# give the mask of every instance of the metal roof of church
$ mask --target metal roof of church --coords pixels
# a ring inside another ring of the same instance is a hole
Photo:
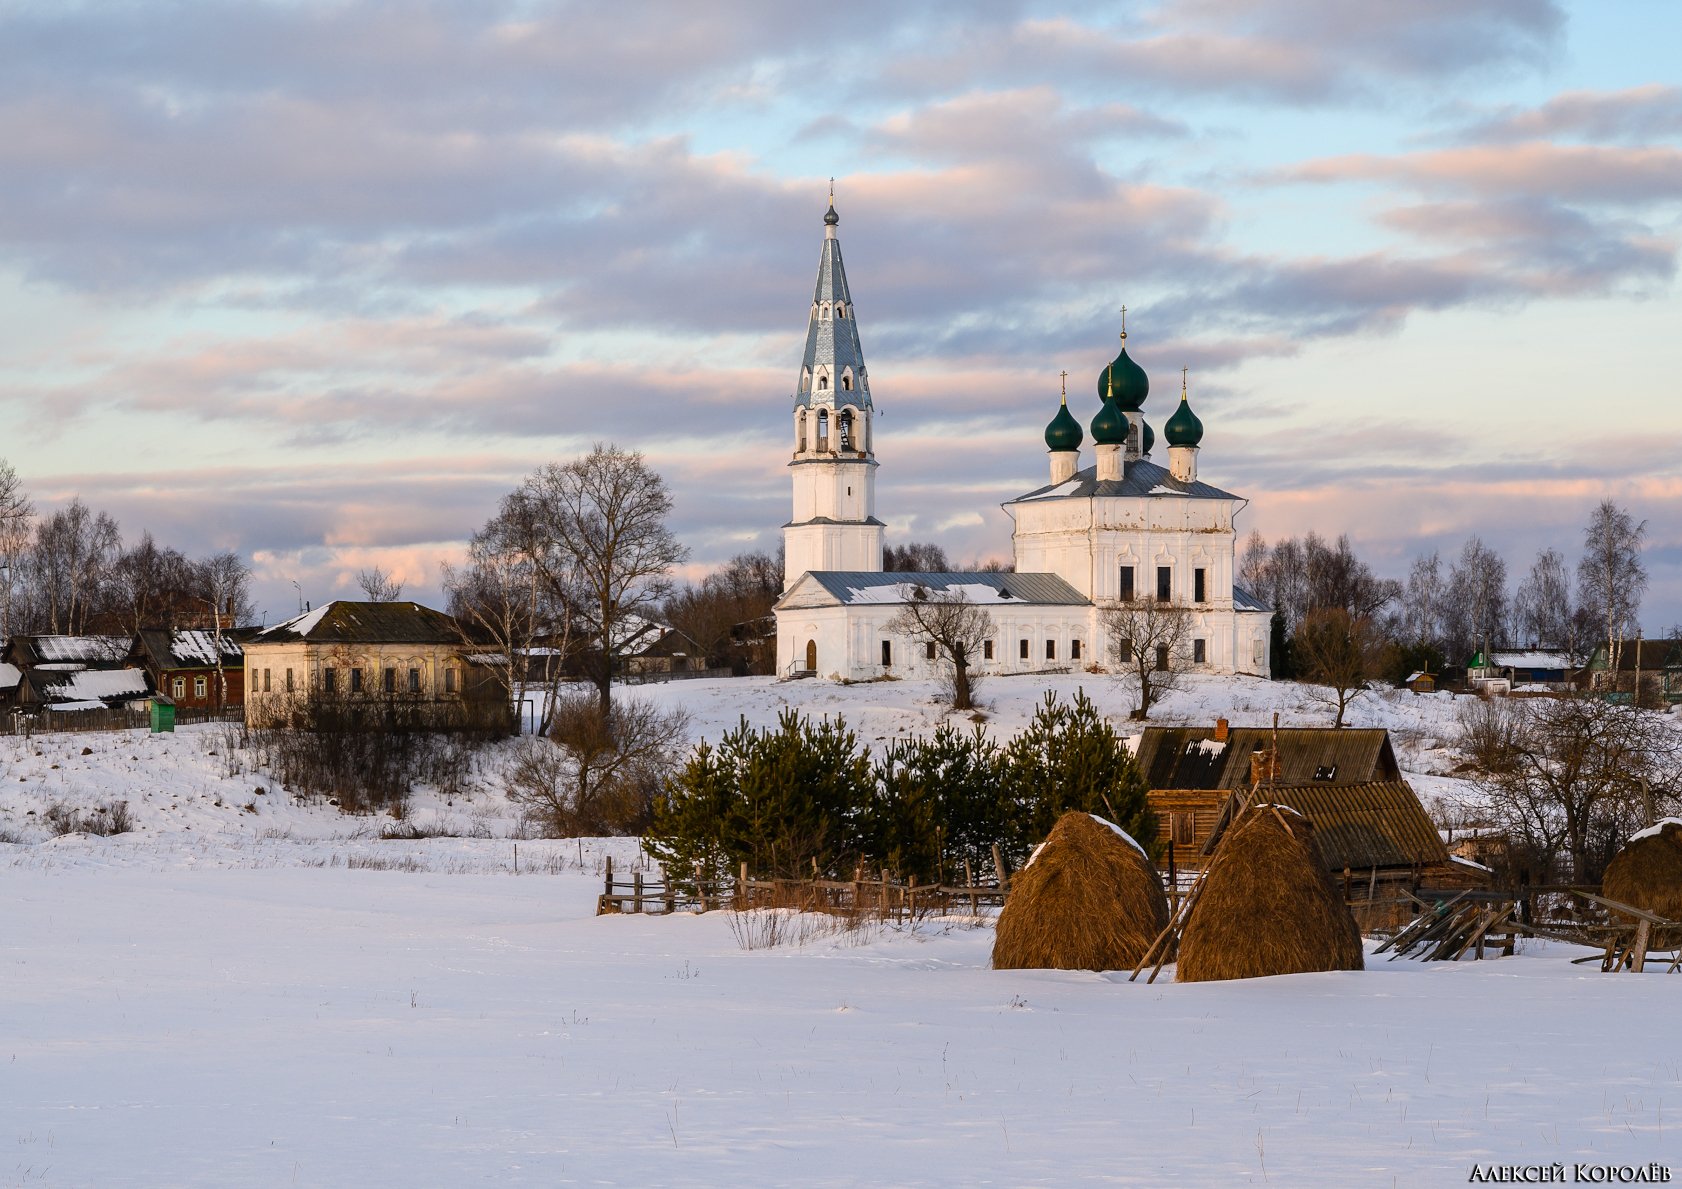
[[[796,405],[851,403],[865,408],[871,405],[868,377],[865,372],[862,348],[838,239],[829,233],[823,243],[802,365],[803,372],[815,372],[826,365],[831,371],[830,387],[820,390],[815,385],[804,391],[796,390]],[[848,367],[852,369],[858,387],[850,391],[837,391],[842,374]],[[845,309],[845,316],[837,318],[833,314],[837,303]],[[829,308],[830,316],[820,316],[820,306]]]
[[[1059,484],[1050,484],[1006,502],[1010,504],[1047,499],[1114,497],[1188,498],[1238,500],[1244,498],[1200,481],[1184,483],[1174,478],[1168,469],[1145,458],[1125,463],[1122,480],[1097,480],[1095,466],[1078,471],[1073,478]]]
[[[858,571],[814,571],[807,575],[843,604],[896,603],[907,601],[909,587],[921,586],[936,594],[962,589],[971,602],[998,605],[1010,604],[1083,605],[1089,602],[1063,578],[1050,573]]]

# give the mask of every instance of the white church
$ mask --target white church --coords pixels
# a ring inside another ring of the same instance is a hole
[[[931,675],[937,663],[931,645],[891,633],[888,624],[916,590],[955,592],[987,609],[996,630],[973,667],[984,673],[1043,672],[1109,664],[1101,610],[1124,600],[1155,599],[1188,607],[1191,623],[1183,666],[1212,673],[1268,674],[1270,611],[1234,583],[1235,517],[1247,501],[1197,478],[1202,427],[1184,393],[1164,428],[1169,466],[1152,461],[1155,433],[1143,417],[1149,377],[1127,354],[1125,326],[1120,354],[1098,374],[1099,408],[1090,425],[1095,462],[1081,466],[1082,429],[1064,402],[1045,431],[1050,482],[1001,505],[1013,521],[1014,573],[929,573],[883,572],[883,523],[875,514],[876,461],[871,390],[837,234],[839,217],[830,202],[792,419],[792,518],[784,527],[784,591],[776,606],[779,675],[861,680],[891,675]]]

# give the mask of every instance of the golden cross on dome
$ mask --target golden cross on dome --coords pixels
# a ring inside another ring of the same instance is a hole
[[[1064,404],[1066,404],[1066,379],[1069,373],[1065,370],[1060,372],[1061,387]]]
[[[1122,321],[1121,330],[1122,335],[1125,336],[1126,332],[1125,327],[1125,317],[1127,310],[1125,303],[1120,309]]]
[[[1189,366],[1182,366],[1182,399],[1185,399],[1187,386],[1187,374],[1189,370]]]

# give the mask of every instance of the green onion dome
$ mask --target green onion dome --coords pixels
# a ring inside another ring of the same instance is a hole
[[[1129,427],[1128,419],[1115,401],[1105,400],[1099,412],[1091,423],[1091,431],[1095,445],[1121,445],[1125,443]]]
[[[1140,455],[1149,455],[1155,443],[1155,433],[1149,424],[1141,417],[1139,424],[1140,428]]]
[[[1122,347],[1116,358],[1099,373],[1097,388],[1101,399],[1113,396],[1123,412],[1135,412],[1140,410],[1149,392],[1149,380],[1144,370],[1130,358],[1127,352],[1125,331],[1122,336]]]
[[[1198,447],[1203,431],[1202,423],[1192,411],[1183,391],[1180,404],[1165,426],[1165,435],[1170,446],[1185,447]]]
[[[1068,410],[1065,402],[1045,430],[1045,441],[1049,451],[1078,451],[1083,440],[1083,432],[1079,424]]]

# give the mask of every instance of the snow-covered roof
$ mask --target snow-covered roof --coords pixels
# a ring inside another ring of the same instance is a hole
[[[1123,479],[1098,481],[1096,466],[1081,470],[1070,480],[1036,489],[1006,503],[1020,503],[1057,498],[1070,499],[1127,497],[1156,499],[1177,498],[1219,499],[1237,501],[1240,497],[1200,481],[1185,483],[1175,479],[1169,469],[1142,458],[1125,464]]]
[[[40,662],[52,662],[107,663],[120,660],[127,654],[130,640],[127,636],[82,635],[58,635],[49,634],[14,638],[15,642],[28,645]]]
[[[21,677],[21,671],[15,666],[8,663],[0,662],[0,690],[8,690],[14,688],[19,684]]]
[[[41,681],[42,692],[51,703],[145,696],[149,691],[146,672],[140,669],[127,668],[111,670],[83,670],[58,676],[54,675]]]
[[[336,600],[264,630],[251,639],[248,646],[302,640],[313,642],[360,644],[377,643],[460,643],[461,629],[454,619],[442,612],[408,601],[383,602]]]
[[[1084,605],[1089,601],[1058,575],[1039,573],[812,571],[798,583],[813,582],[836,601],[845,605],[902,604],[911,601],[917,588],[942,596],[962,595],[969,602],[982,605]]]
[[[206,630],[159,630],[145,630],[140,633],[141,642],[155,664],[166,669],[209,668],[217,665],[217,637],[215,632]],[[243,660],[243,647],[231,633],[224,631],[221,637],[221,661],[224,666],[241,664]]]
[[[1682,818],[1668,817],[1659,821],[1652,826],[1644,829],[1630,836],[1628,841],[1632,843],[1646,838],[1658,836],[1666,826],[1673,826],[1682,827]]]
[[[1527,650],[1525,651],[1495,651],[1490,654],[1490,662],[1493,666],[1529,669],[1570,669],[1576,667],[1567,653],[1559,651],[1543,650]]]

